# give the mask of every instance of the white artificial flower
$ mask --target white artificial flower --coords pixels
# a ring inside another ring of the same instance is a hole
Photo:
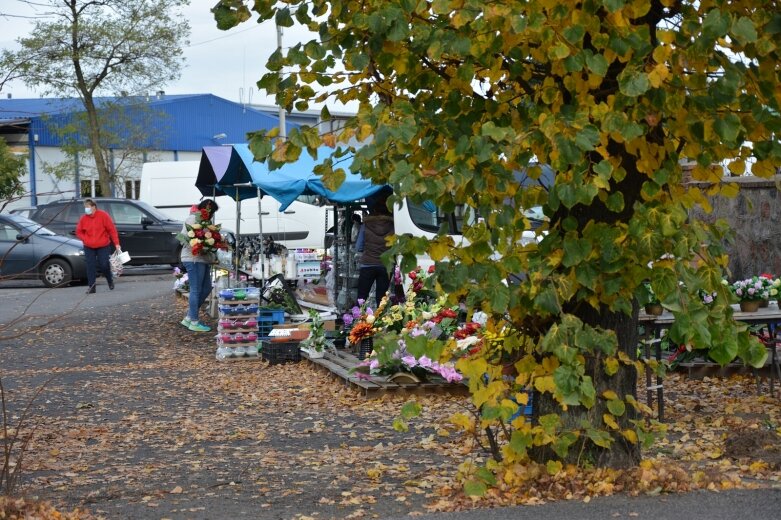
[[[457,349],[461,350],[465,350],[472,346],[480,341],[479,337],[473,336],[469,336],[469,337],[456,341]]]

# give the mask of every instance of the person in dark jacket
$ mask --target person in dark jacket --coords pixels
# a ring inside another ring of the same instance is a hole
[[[108,213],[98,209],[97,204],[91,199],[84,199],[85,214],[80,219],[76,228],[76,236],[83,242],[87,272],[88,285],[87,294],[96,293],[97,266],[106,278],[110,290],[115,289],[109,261],[112,243],[117,250],[121,251],[118,235],[115,225]]]
[[[372,286],[376,284],[375,289],[377,307],[389,288],[389,274],[381,259],[381,255],[387,251],[389,247],[386,242],[386,238],[394,234],[394,226],[393,217],[387,207],[388,194],[383,194],[374,200],[370,208],[370,215],[364,218],[360,228],[356,242],[356,250],[361,253],[357,300],[367,300],[371,290]]]

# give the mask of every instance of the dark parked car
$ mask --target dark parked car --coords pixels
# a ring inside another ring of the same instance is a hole
[[[20,208],[15,208],[10,210],[8,214],[13,214],[23,216],[27,218],[29,218],[31,214],[35,211],[36,207],[22,207]]]
[[[128,251],[131,257],[130,265],[159,264],[178,264],[181,245],[175,236],[181,231],[183,223],[172,219],[149,204],[137,200],[112,198],[94,198],[98,208],[108,213],[115,223],[123,250]],[[61,235],[74,236],[77,223],[84,214],[83,199],[70,199],[39,205],[30,218]]]
[[[34,221],[18,215],[0,215],[0,279],[39,278],[48,287],[64,286],[75,280],[86,279],[86,266],[82,242],[78,240],[58,235]]]

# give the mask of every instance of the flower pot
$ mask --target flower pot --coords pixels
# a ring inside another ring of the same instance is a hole
[[[752,301],[740,301],[740,308],[742,312],[755,312],[759,309],[760,305],[760,300],[756,300]]]
[[[406,383],[420,383],[421,379],[416,376],[415,374],[407,372],[396,372],[387,378],[389,381],[401,384]]]
[[[370,337],[362,339],[359,345],[358,359],[363,360],[372,353],[373,349],[373,338]]]
[[[664,310],[661,304],[650,304],[645,306],[645,313],[652,316],[658,316],[662,315]]]
[[[761,300],[760,301],[759,308],[767,308],[769,305],[769,300],[765,299]]]

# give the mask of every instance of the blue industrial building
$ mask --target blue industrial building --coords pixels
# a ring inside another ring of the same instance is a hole
[[[273,109],[264,110],[234,102],[210,94],[168,95],[160,92],[153,96],[138,98],[109,97],[96,99],[97,109],[110,110],[106,107],[121,107],[124,117],[148,129],[146,143],[143,137],[134,147],[142,151],[131,161],[122,154],[127,152],[127,146],[121,140],[115,144],[109,144],[109,167],[117,176],[115,196],[137,197],[142,162],[155,161],[198,160],[204,146],[246,142],[247,132],[279,127],[279,118]],[[85,112],[80,100],[72,98],[41,98],[37,99],[0,99],[0,138],[4,138],[16,153],[26,154],[29,160],[29,171],[25,182],[30,195],[8,207],[34,206],[47,201],[82,195],[102,195],[95,192],[97,176],[88,158],[76,158],[72,166],[72,175],[50,175],[51,167],[69,159],[61,149],[66,139],[78,139],[84,144],[83,135],[63,135],[62,129],[75,120],[75,115]],[[286,122],[288,128],[302,122],[318,125],[317,115],[295,114]]]

